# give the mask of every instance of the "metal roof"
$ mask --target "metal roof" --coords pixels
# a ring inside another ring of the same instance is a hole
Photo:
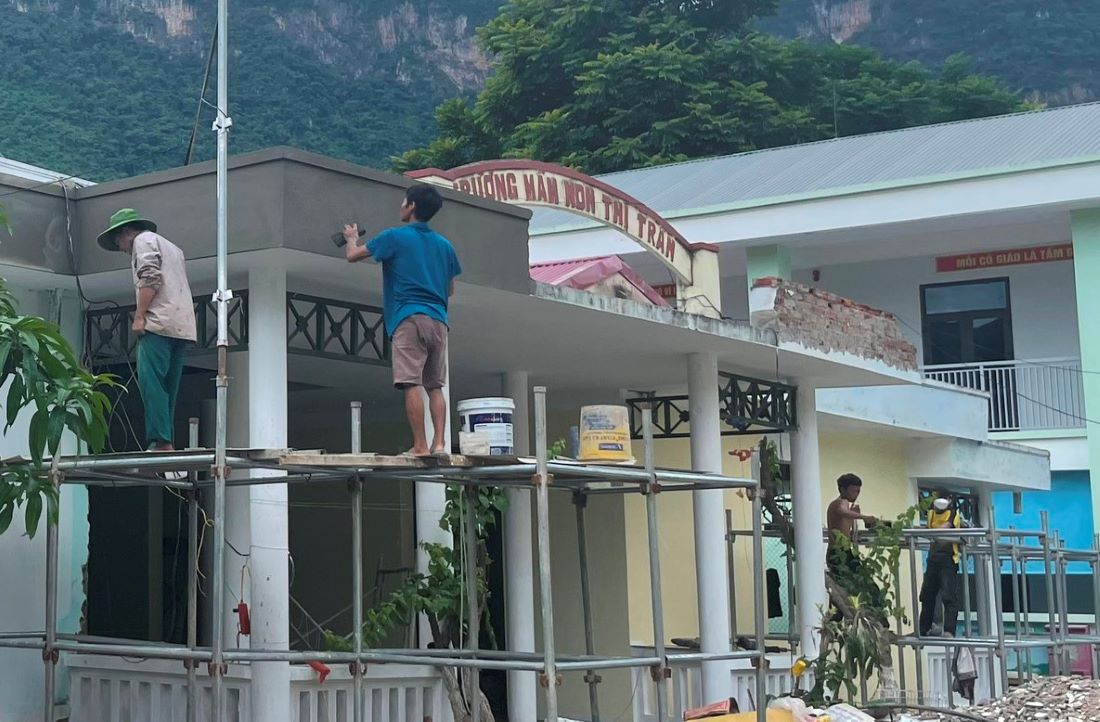
[[[611,276],[619,274],[638,289],[649,301],[658,306],[668,306],[667,302],[658,292],[619,257],[614,255],[590,258],[534,264],[530,265],[530,277],[537,282],[558,286],[565,286],[580,290],[585,290]]]
[[[19,178],[33,182],[46,184],[63,180],[70,180],[72,185],[81,186],[94,185],[91,181],[59,173],[46,169],[6,158],[0,155],[0,174]]]
[[[1085,104],[840,138],[603,175],[598,178],[630,194],[664,215],[679,217],[743,205],[763,205],[784,200],[963,177],[1015,171],[1087,160],[1100,160],[1100,103]],[[563,211],[537,210],[530,224],[533,233],[597,225]]]

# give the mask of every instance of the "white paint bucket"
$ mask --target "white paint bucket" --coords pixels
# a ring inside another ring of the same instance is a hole
[[[512,455],[514,451],[513,420],[515,405],[513,399],[502,397],[489,397],[463,400],[458,402],[457,406],[462,432],[480,432],[486,434],[489,440],[490,455]]]

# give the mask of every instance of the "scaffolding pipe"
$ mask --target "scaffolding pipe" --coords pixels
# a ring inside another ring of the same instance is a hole
[[[1001,565],[998,547],[999,547],[998,534],[996,530],[995,512],[991,494],[986,496],[987,516],[990,529],[989,534],[989,540],[991,549],[990,562],[994,600],[995,604],[990,614],[995,614],[993,621],[997,640],[996,655],[998,659],[1001,685],[999,693],[1003,694],[1008,688],[1008,671],[1005,638],[1003,606],[1003,593],[1001,581]]]
[[[657,722],[665,722],[667,713],[667,680],[670,670],[667,665],[664,635],[662,585],[658,538],[659,530],[657,519],[656,496],[660,487],[652,475],[650,481],[644,490],[646,504],[652,612],[655,655],[661,660],[652,669],[653,678],[656,685],[657,715]],[[652,418],[648,405],[642,408],[645,468],[651,475],[654,470]]]
[[[1060,663],[1063,670],[1070,670],[1072,665],[1067,644],[1069,635],[1068,612],[1068,595],[1066,575],[1066,563],[1064,554],[1062,550],[1064,543],[1059,532],[1055,532],[1053,538],[1056,549],[1054,556],[1055,560],[1055,569],[1056,589],[1059,618]]]
[[[763,551],[762,524],[762,507],[761,496],[764,490],[758,487],[753,496],[752,516],[753,534],[754,605],[754,628],[756,644],[755,672],[756,688],[755,702],[758,722],[766,722],[767,714],[767,694],[766,675],[767,661],[765,645],[763,641],[765,633],[765,611]]]
[[[198,600],[197,592],[198,576],[196,571],[198,563],[199,507],[199,488],[197,484],[198,473],[192,471],[189,475],[189,482],[192,488],[187,494],[188,510],[188,565],[187,588],[187,647],[192,650],[198,645],[197,632]],[[193,660],[185,660],[187,675],[187,722],[198,722],[198,694],[196,665]],[[196,448],[199,443],[199,419],[191,416],[188,423],[189,430],[188,443],[190,449]]]
[[[1048,659],[1051,674],[1061,674],[1061,665],[1057,655],[1058,641],[1058,634],[1054,623],[1056,606],[1054,583],[1051,566],[1053,562],[1049,532],[1049,516],[1047,510],[1040,510],[1040,517],[1043,534],[1043,546],[1044,573],[1047,601],[1048,623],[1048,629],[1050,640]]]
[[[902,646],[898,646],[898,667],[900,683],[904,689],[906,679],[905,648]],[[898,565],[894,571],[894,591],[896,603],[900,606],[902,598],[901,582],[900,559],[900,555]],[[895,624],[896,636],[900,639],[903,635],[902,619],[900,615],[895,618]],[[916,562],[911,558],[909,558],[910,565]]]
[[[480,625],[481,614],[478,594],[477,571],[478,564],[477,525],[476,515],[477,511],[478,491],[476,487],[468,486],[463,490],[464,501],[460,499],[460,503],[464,503],[466,507],[463,534],[463,543],[465,554],[464,572],[469,620],[468,624],[467,649],[476,654],[479,647]],[[467,671],[468,702],[471,713],[472,722],[481,722],[480,687],[480,673],[476,666]]]
[[[56,665],[58,658],[57,645],[57,597],[58,575],[58,530],[59,520],[53,520],[47,512],[46,519],[46,560],[45,637],[42,658],[44,665],[44,722],[53,722],[53,709]],[[49,475],[49,482],[53,489],[53,493],[60,497],[60,473],[58,469],[58,459],[55,452]]]
[[[1094,636],[1100,636],[1100,534],[1095,534],[1093,540],[1093,558],[1091,563],[1093,587],[1093,598],[1094,620],[1092,631]],[[1093,679],[1100,679],[1100,644],[1092,644]]]
[[[362,510],[363,482],[357,474],[351,480],[352,492],[351,499],[352,535],[353,633],[355,660],[351,665],[353,680],[353,722],[363,722],[363,668],[361,660],[363,649],[363,625]],[[362,404],[358,400],[350,403],[351,419],[351,453],[356,454],[361,453],[362,433]]]
[[[572,495],[575,507],[578,542],[580,585],[586,654],[590,656],[595,655],[595,645],[588,558],[588,542],[586,524],[587,497],[583,493],[577,492]],[[591,669],[586,672],[585,681],[588,685],[590,710],[593,722],[600,722],[598,686],[603,679]]]
[[[545,711],[547,719],[558,720],[557,684],[558,676],[556,668],[552,592],[549,519],[549,486],[551,482],[548,471],[547,452],[546,387],[537,385],[534,389],[535,404],[536,468],[535,482],[537,487],[536,505],[537,509],[537,525],[544,663],[542,684],[545,688]]]
[[[917,576],[918,556],[916,543],[918,538],[914,535],[909,535],[910,565],[911,597],[912,608],[916,614],[919,614],[920,605],[918,595]],[[923,677],[923,658],[919,646],[913,644],[915,648],[915,666],[918,702],[924,705],[925,701]]]

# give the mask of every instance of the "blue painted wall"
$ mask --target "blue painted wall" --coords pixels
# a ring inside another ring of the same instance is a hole
[[[1067,547],[1074,549],[1088,549],[1092,547],[1094,533],[1092,516],[1089,472],[1083,471],[1060,471],[1051,473],[1051,490],[1047,492],[1024,492],[1022,514],[1013,514],[1012,493],[998,493],[994,495],[994,504],[997,526],[1002,529],[1013,526],[1019,529],[1040,530],[1040,511],[1048,511],[1050,519],[1051,529],[1059,532]],[[1077,562],[1069,564],[1068,572],[1074,574],[1084,574],[1090,571],[1088,564]]]

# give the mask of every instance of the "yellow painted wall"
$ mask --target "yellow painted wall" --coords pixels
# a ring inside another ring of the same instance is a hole
[[[906,442],[902,439],[891,439],[848,433],[822,433],[819,438],[824,509],[837,495],[835,479],[845,472],[854,472],[865,481],[860,503],[865,512],[892,519],[916,501],[915,485],[906,476]],[[691,493],[667,492],[659,496],[660,547],[665,616],[666,638],[698,636],[698,628],[693,518]],[[628,496],[625,505],[629,596],[630,638],[633,643],[649,645],[653,642],[644,498],[640,496]],[[748,634],[752,625],[752,560],[750,539],[740,539],[734,544],[733,561],[737,631]],[[655,461],[659,467],[690,468],[690,442],[686,439],[655,441]],[[735,476],[751,476],[751,464],[728,454],[732,450],[751,447],[759,443],[759,437],[723,437],[723,473]],[[733,529],[750,529],[751,503],[739,492],[727,491],[725,508],[731,513]],[[902,601],[907,602],[910,596],[909,572],[903,557],[902,578]],[[634,452],[641,458],[642,449],[639,443]]]

